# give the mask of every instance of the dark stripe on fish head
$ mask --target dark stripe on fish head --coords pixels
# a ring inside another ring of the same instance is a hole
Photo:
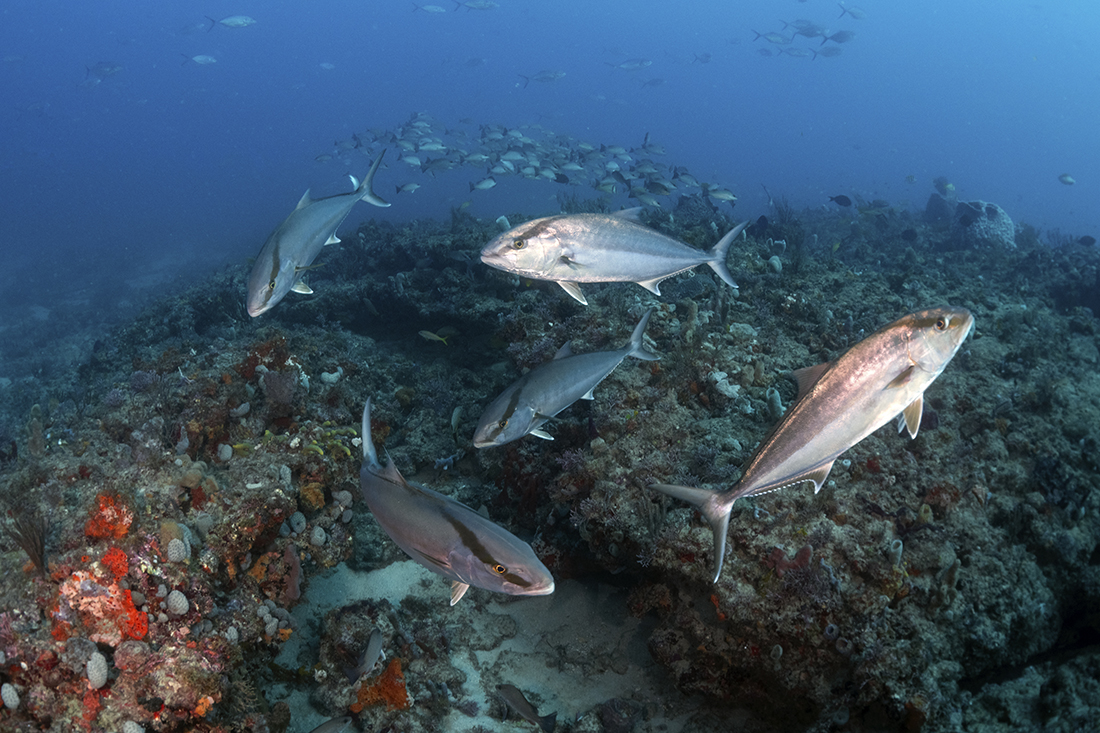
[[[505,410],[500,420],[493,424],[490,429],[488,435],[492,443],[496,443],[501,434],[507,429],[509,422],[513,417],[518,407],[521,390],[517,389],[513,391]]]
[[[448,514],[447,519],[458,535],[464,547],[478,560],[495,575],[507,582],[522,588],[528,588],[531,584],[528,580],[514,573],[504,564],[494,557],[481,541],[477,534],[463,523],[459,518]]]

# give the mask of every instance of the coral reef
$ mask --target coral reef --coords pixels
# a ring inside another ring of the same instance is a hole
[[[741,287],[736,296],[702,271],[666,282],[660,299],[631,284],[592,287],[586,309],[550,283],[525,283],[471,264],[496,225],[458,214],[450,224],[364,225],[333,254],[342,264],[311,275],[314,298],[287,301],[257,321],[242,316],[243,269],[152,302],[78,368],[1,403],[0,475],[10,531],[4,533],[0,639],[3,729],[197,731],[305,729],[303,699],[321,716],[356,715],[358,729],[426,730],[455,711],[478,726],[502,715],[489,701],[497,683],[534,687],[537,679],[474,679],[471,659],[514,638],[515,628],[489,605],[512,602],[472,590],[461,607],[378,598],[309,607],[309,588],[334,572],[364,574],[404,559],[357,500],[361,440],[374,439],[412,478],[452,495],[527,539],[559,582],[614,582],[646,648],[672,682],[658,699],[639,700],[626,689],[559,714],[560,730],[897,730],[1088,729],[1100,723],[1097,659],[1100,537],[1100,328],[1095,317],[1098,250],[1078,245],[1047,247],[1039,234],[1018,237],[1001,209],[980,202],[972,220],[948,225],[874,200],[851,214],[785,209],[734,246],[729,263]],[[801,486],[739,502],[731,517],[725,570],[717,585],[710,582],[711,533],[692,508],[648,489],[656,481],[727,487],[797,391],[788,372],[829,360],[880,325],[908,311],[948,302],[973,310],[978,330],[926,396],[919,437],[912,442],[884,428],[842,456],[819,495]],[[663,360],[622,365],[594,394],[546,425],[553,442],[528,438],[498,449],[475,450],[469,436],[487,401],[570,339],[577,353],[613,348],[651,306],[647,343]],[[673,216],[652,214],[650,224],[701,248],[730,225],[703,197],[684,198]],[[540,643],[546,663],[582,675],[636,652],[555,641],[548,630]],[[374,628],[382,634],[385,659],[377,669],[358,669]],[[359,434],[358,417],[368,394],[376,399],[370,437]],[[416,335],[447,330],[447,348]],[[49,506],[49,525],[22,511]]]

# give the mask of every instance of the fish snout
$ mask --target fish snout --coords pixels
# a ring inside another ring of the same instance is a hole
[[[524,595],[540,596],[552,594],[555,590],[555,583],[552,577],[548,575],[545,581],[532,585]]]

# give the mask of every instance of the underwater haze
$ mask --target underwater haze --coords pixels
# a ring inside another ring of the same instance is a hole
[[[936,177],[947,177],[961,197],[998,202],[1015,221],[1077,235],[1100,231],[1096,206],[1100,151],[1095,142],[1095,122],[1100,116],[1100,51],[1095,42],[1100,12],[1089,2],[862,3],[853,17],[834,2],[556,2],[508,0],[482,10],[440,1],[433,13],[405,0],[301,3],[35,3],[6,2],[0,23],[2,164],[3,303],[7,306],[33,302],[49,307],[94,297],[102,307],[126,300],[135,286],[170,288],[170,281],[250,258],[307,187],[322,195],[350,190],[344,174],[364,175],[370,158],[338,153],[333,144],[368,129],[391,129],[417,111],[450,126],[466,121],[515,127],[533,124],[595,144],[639,147],[647,133],[667,149],[666,164],[686,167],[701,181],[719,182],[739,197],[735,213],[743,219],[769,213],[767,192],[796,206],[815,206],[840,193],[921,209]],[[478,218],[513,212],[551,213],[558,185],[534,187],[513,176],[490,191],[467,190],[486,171],[468,165],[461,174],[434,178],[404,170],[393,150],[378,178],[377,191],[395,204],[388,211],[357,206],[344,227],[365,219],[441,218],[466,200]],[[795,34],[790,44],[773,44],[755,33],[792,37],[799,20],[855,35],[842,43]],[[239,14],[256,20],[243,28],[209,23]],[[421,183],[415,194],[393,195],[395,185]],[[549,81],[523,80],[549,70],[565,74]],[[635,59],[652,62],[634,71],[617,66]],[[597,192],[575,186],[565,191],[584,197]],[[832,46],[840,55],[811,55]]]
[[[179,733],[408,731],[590,733],[968,733],[1100,731],[1100,145],[1100,8],[1095,0],[851,0],[393,0],[3,1],[0,15],[0,732]]]

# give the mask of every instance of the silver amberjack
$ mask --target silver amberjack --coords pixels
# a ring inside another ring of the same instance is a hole
[[[375,195],[372,189],[373,178],[382,160],[384,149],[361,183],[350,177],[355,188],[352,192],[313,200],[308,189],[288,217],[267,239],[255,261],[249,280],[246,305],[250,316],[255,317],[271,309],[291,291],[308,294],[313,292],[301,279],[325,245],[340,242],[335,232],[356,203],[363,199],[376,206],[387,207],[391,205]]]
[[[385,468],[380,464],[371,438],[370,421],[370,402],[368,398],[362,416],[363,461],[360,477],[362,495],[375,518],[387,534],[408,556],[427,569],[452,581],[451,606],[458,602],[470,586],[510,595],[545,595],[553,593],[555,587],[553,577],[528,544],[467,506],[435,491],[406,481],[389,458]]]
[[[696,505],[711,525],[714,533],[714,582],[720,577],[730,512],[736,500],[773,491],[804,482],[813,482],[815,493],[820,491],[837,457],[894,418],[899,419],[899,431],[905,429],[915,439],[920,425],[924,392],[942,372],[973,328],[974,318],[965,307],[942,307],[912,313],[892,322],[851,347],[835,361],[796,371],[794,376],[799,386],[799,395],[775,430],[764,440],[746,466],[738,483],[723,492],[661,483],[653,488]]]

